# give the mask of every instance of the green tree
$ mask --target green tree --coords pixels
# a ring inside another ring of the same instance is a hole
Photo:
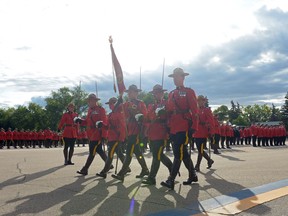
[[[285,97],[285,101],[283,106],[282,106],[280,111],[281,115],[281,119],[283,122],[287,130],[288,130],[288,91]]]
[[[272,112],[269,120],[272,121],[279,121],[281,120],[281,116],[280,111],[278,108],[277,109],[273,103],[272,102],[272,107],[271,112]]]
[[[241,115],[241,111],[239,103],[237,101],[237,105],[235,105],[235,104],[232,99],[231,104],[231,109],[229,111],[229,120],[230,122],[234,122],[234,120],[235,120]]]
[[[221,106],[214,110],[213,113],[213,114],[217,114],[218,116],[219,121],[228,121],[229,119],[229,110],[227,106],[225,105],[221,105]]]

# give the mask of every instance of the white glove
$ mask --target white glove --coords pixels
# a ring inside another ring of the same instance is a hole
[[[79,123],[77,122],[81,123],[82,121],[83,120],[79,117],[74,117],[73,121],[75,122],[73,123]]]
[[[103,121],[97,121],[96,124],[96,128],[102,128],[103,124]]]
[[[155,113],[157,116],[159,115],[165,111],[165,107],[158,107],[160,108],[156,108]]]
[[[143,114],[139,113],[140,114],[136,114],[135,117],[136,121],[139,122],[137,121],[142,121],[143,119]]]

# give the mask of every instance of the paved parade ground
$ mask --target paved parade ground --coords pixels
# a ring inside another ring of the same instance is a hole
[[[288,148],[287,146],[267,147],[235,146],[230,149],[223,150],[221,155],[211,154],[212,158],[215,162],[210,170],[206,169],[206,160],[202,160],[200,173],[198,174],[199,182],[188,186],[181,183],[188,178],[188,173],[183,163],[180,170],[181,176],[176,177],[175,191],[170,191],[160,185],[161,180],[166,180],[169,171],[161,164],[157,178],[156,186],[147,186],[141,185],[141,180],[134,177],[141,172],[140,166],[134,157],[131,166],[132,172],[125,177],[124,184],[110,177],[116,169],[112,169],[105,180],[95,176],[96,172],[100,172],[104,165],[104,163],[97,154],[87,176],[83,177],[75,173],[85,164],[88,152],[88,147],[76,147],[73,159],[74,165],[64,166],[62,148],[40,149],[4,149],[0,150],[1,173],[0,178],[0,215],[10,216],[21,215],[95,215],[99,216],[146,215],[157,215],[161,216],[168,215],[287,215],[288,204]],[[145,158],[149,167],[152,160],[151,153],[147,152]],[[192,161],[196,162],[197,152],[192,152]],[[172,152],[166,154],[172,157]],[[119,162],[118,171],[122,164]]]

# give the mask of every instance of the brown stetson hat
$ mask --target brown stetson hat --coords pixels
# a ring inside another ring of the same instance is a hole
[[[168,75],[168,77],[174,77],[176,75],[186,76],[190,74],[185,72],[184,71],[182,68],[176,68],[174,69],[172,74]]]
[[[198,101],[208,101],[208,98],[202,95],[199,95],[197,98]]]
[[[110,98],[108,102],[104,103],[107,104],[115,104],[117,102],[117,98],[115,97],[111,97],[113,98]]]
[[[88,101],[90,99],[94,99],[98,101],[99,100],[101,99],[97,97],[95,93],[90,93],[88,96]]]
[[[138,89],[136,85],[133,84],[129,86],[128,90],[125,90],[125,92],[133,91],[140,92],[143,90],[139,89]]]
[[[152,93],[152,94],[156,92],[161,92],[159,91],[164,92],[168,90],[164,89],[163,88],[161,85],[157,84],[153,87],[153,90],[149,92],[151,93]]]

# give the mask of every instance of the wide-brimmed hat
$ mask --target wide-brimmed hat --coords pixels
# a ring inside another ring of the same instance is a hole
[[[199,95],[197,98],[198,101],[208,101],[208,98],[202,95]]]
[[[88,96],[88,100],[91,99],[99,100],[101,99],[97,97],[95,93],[90,93]]]
[[[117,102],[117,98],[113,97],[111,98],[110,98],[108,102],[104,103],[107,104],[115,104]]]
[[[168,77],[173,77],[177,75],[186,76],[190,74],[185,72],[184,71],[182,68],[176,68],[174,69],[172,74],[168,75]]]
[[[75,104],[72,102],[71,102],[66,106],[68,107],[72,106],[75,107]]]
[[[152,93],[159,92],[164,92],[168,90],[164,89],[163,88],[161,85],[157,84],[153,87],[153,90],[149,92],[151,93],[154,94]]]
[[[128,89],[124,91],[126,92],[133,91],[137,92],[141,92],[142,90],[137,88],[137,86],[133,84],[134,85],[130,85]]]

